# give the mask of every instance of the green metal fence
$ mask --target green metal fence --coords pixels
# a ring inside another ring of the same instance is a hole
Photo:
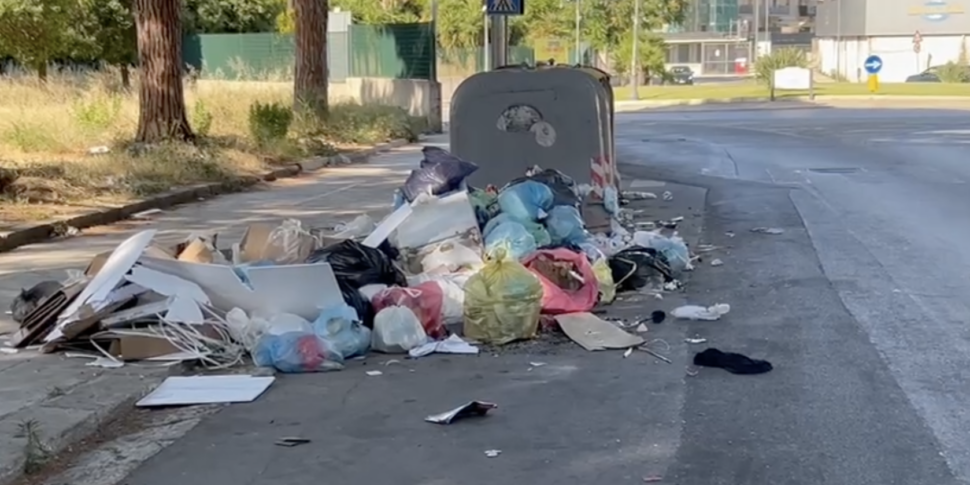
[[[431,79],[437,73],[438,77],[466,76],[483,69],[482,48],[442,50],[438,53],[431,24],[351,25],[349,32],[329,32],[327,52],[331,82],[342,82],[348,77],[365,77]],[[268,33],[247,34],[207,34],[186,36],[183,43],[183,58],[185,63],[197,71],[201,79],[291,81],[295,54],[293,35]],[[510,52],[510,63],[535,63],[534,50],[528,47],[513,47]]]

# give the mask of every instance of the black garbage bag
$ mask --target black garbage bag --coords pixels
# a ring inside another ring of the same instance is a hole
[[[422,149],[424,157],[418,169],[411,172],[402,189],[403,194],[407,201],[413,201],[421,194],[442,195],[459,189],[464,180],[479,168],[476,164],[462,160],[442,148],[427,146]]]
[[[339,283],[355,290],[370,284],[384,284],[390,286],[407,286],[405,275],[396,267],[391,259],[381,250],[364,246],[354,240],[345,240],[320,249],[313,251],[307,259],[308,263],[324,262],[329,263]]]
[[[650,279],[659,275],[666,282],[672,281],[673,277],[668,264],[662,253],[650,248],[638,246],[633,246],[620,252],[609,258],[608,263],[618,291],[633,291],[642,288],[648,284]]]
[[[355,309],[359,318],[364,325],[369,328],[373,328],[374,318],[376,314],[372,304],[358,289],[351,287],[346,283],[338,280],[338,282],[344,302]]]
[[[574,179],[563,173],[554,169],[545,169],[516,179],[510,182],[508,187],[527,180],[531,180],[542,183],[549,187],[553,193],[553,205],[558,206],[562,205],[579,207],[581,200],[577,185]]]
[[[27,316],[31,313],[45,301],[63,288],[62,284],[58,281],[48,280],[39,283],[28,289],[22,289],[18,295],[13,299],[10,308],[12,315],[12,319],[17,323],[21,324],[25,322]]]

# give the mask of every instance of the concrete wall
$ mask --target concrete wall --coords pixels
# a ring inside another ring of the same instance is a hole
[[[405,109],[413,116],[427,117],[431,127],[440,129],[442,121],[437,115],[442,104],[441,84],[423,80],[392,79],[382,78],[348,78],[344,83],[330,83],[329,88],[329,97],[332,102],[356,102],[362,104],[376,103],[397,106]],[[292,95],[293,86],[291,82],[229,81],[219,80],[198,80],[195,89],[210,90],[242,90],[247,92],[264,91],[268,96],[288,98]]]
[[[838,0],[818,3],[815,24],[815,34],[820,37],[832,37],[839,36],[844,37],[861,36],[865,35],[867,12],[874,4],[867,4],[867,0]],[[876,12],[882,12],[881,8],[876,8]],[[880,0],[888,2],[896,0]]]
[[[923,35],[957,35],[970,33],[970,0],[839,0],[822,2],[818,5],[816,21],[816,35],[820,37],[889,36],[912,36],[917,30]]]
[[[821,72],[826,73],[834,71],[840,72],[851,81],[862,82],[867,78],[863,65],[869,55],[879,55],[883,62],[883,67],[879,74],[880,82],[903,82],[909,76],[920,72],[931,66],[938,66],[958,59],[962,43],[970,49],[970,42],[962,36],[924,36],[921,46],[921,54],[913,53],[911,36],[895,36],[891,37],[866,37],[844,38],[840,42],[832,38],[818,38],[818,54]]]

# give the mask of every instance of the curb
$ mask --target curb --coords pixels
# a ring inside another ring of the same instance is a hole
[[[406,139],[397,139],[383,144],[379,144],[371,148],[327,157],[318,156],[281,168],[273,170],[260,176],[250,176],[231,182],[204,184],[181,189],[122,206],[88,213],[58,221],[31,226],[15,230],[4,236],[0,236],[0,253],[7,252],[22,246],[48,241],[64,235],[69,228],[82,229],[115,223],[129,218],[133,215],[151,209],[164,209],[224,194],[241,192],[262,181],[271,182],[281,178],[291,178],[307,172],[312,172],[328,166],[335,166],[365,162],[369,158],[379,153],[410,144]]]
[[[189,368],[184,364],[173,366],[166,371],[148,376],[129,375],[122,377],[109,373],[105,373],[89,381],[81,383],[65,395],[41,402],[27,411],[32,418],[36,417],[44,443],[50,453],[51,459],[43,466],[56,465],[61,454],[73,452],[75,447],[89,440],[97,440],[100,434],[114,423],[124,419],[136,410],[135,403],[170,376],[186,375]],[[22,452],[18,452],[13,456],[0,457],[0,485],[9,485],[17,483],[25,477],[24,464],[26,458]],[[101,385],[106,386],[108,396],[87,390]],[[112,382],[116,386],[119,378],[128,380],[123,390],[112,389]],[[39,473],[41,477],[45,473],[43,469]]]
[[[757,97],[672,99],[660,100],[621,100],[614,103],[616,112],[622,112],[648,108],[663,107],[686,106],[713,105],[711,106],[750,103],[781,103],[797,101],[797,102],[818,103],[828,101],[953,101],[970,102],[970,97],[964,96],[924,96],[902,95],[827,95],[821,94],[814,97],[806,96],[794,96],[780,97],[773,101],[769,96]]]

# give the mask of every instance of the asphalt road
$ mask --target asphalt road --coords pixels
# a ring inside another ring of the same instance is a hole
[[[695,304],[731,303],[733,311],[720,322],[669,322],[651,327],[650,337],[666,341],[671,365],[638,353],[624,360],[618,353],[587,353],[566,342],[542,342],[475,357],[435,357],[384,367],[377,358],[339,373],[284,378],[256,403],[226,407],[141,466],[123,482],[129,485],[205,485],[354,483],[427,485],[644,483],[645,478],[681,485],[947,485],[970,483],[970,421],[964,403],[970,402],[969,278],[970,262],[970,158],[970,116],[958,111],[812,108],[773,110],[695,110],[622,114],[617,117],[618,149],[625,178],[671,181],[678,212],[704,224],[698,240],[728,248],[715,254],[726,263],[714,268],[703,262],[692,276],[685,298]],[[688,374],[690,356],[702,347],[684,344],[687,336],[708,338],[708,345],[771,360],[776,370],[761,376],[737,376],[711,368]],[[423,417],[473,399],[494,400],[501,407],[485,419],[438,426],[422,422]],[[629,297],[612,312],[629,319],[678,302]],[[313,443],[293,448],[273,447],[276,438],[294,435],[310,438]],[[751,233],[759,225],[784,229],[781,236]],[[370,378],[363,370],[380,368],[385,375]],[[503,450],[497,458],[484,456],[489,449]]]

